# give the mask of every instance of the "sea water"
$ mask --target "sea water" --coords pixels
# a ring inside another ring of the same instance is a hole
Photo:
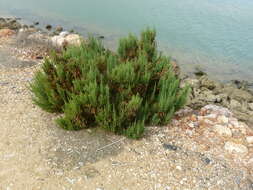
[[[253,81],[253,0],[0,0],[0,15],[5,13],[23,18],[32,21],[40,21],[45,24],[47,23],[60,24],[70,28],[75,28],[78,32],[99,34],[105,36],[105,43],[115,47],[117,39],[131,32],[137,34],[144,28],[148,26],[153,27],[157,30],[159,44],[159,48],[169,55],[176,59],[185,72],[192,72],[196,66],[203,69],[209,73],[212,77],[221,80],[239,79]]]

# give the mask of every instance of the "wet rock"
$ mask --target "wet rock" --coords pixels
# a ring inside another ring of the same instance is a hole
[[[7,24],[8,28],[13,30],[17,30],[21,28],[21,24],[16,20],[14,20],[16,19],[12,20]]]
[[[202,88],[206,88],[210,90],[212,90],[216,88],[217,84],[216,82],[211,80],[206,76],[202,76],[199,80],[200,80],[200,85]]]
[[[73,33],[75,33],[75,31],[76,30],[72,29],[68,32]]]
[[[207,75],[203,70],[198,67],[196,67],[194,73],[197,77],[201,77],[202,76]]]
[[[232,133],[230,129],[228,127],[221,125],[215,125],[213,128],[214,132],[215,132],[221,136],[226,137],[232,137]]]
[[[233,83],[231,84],[234,84],[236,88],[245,90],[249,90],[247,89],[252,85],[247,81],[234,80],[230,81]]]
[[[63,31],[63,27],[59,26],[58,25],[55,29],[56,32],[62,32]]]
[[[247,154],[248,152],[248,148],[245,146],[241,144],[234,143],[234,142],[229,141],[225,143],[224,149],[230,153],[243,154]]]
[[[237,89],[230,86],[228,86],[220,90],[222,91],[227,94],[228,94],[231,99],[234,99],[238,101],[253,101],[253,97],[252,94],[251,94],[247,91],[241,89]]]
[[[44,27],[48,30],[51,30],[52,29],[52,25],[46,25],[46,27]]]
[[[18,19],[8,18],[1,18],[0,21],[0,29],[8,28],[9,29],[13,30],[17,30],[21,28],[23,26],[16,20]]]
[[[25,24],[21,26],[23,27],[19,30],[25,29],[28,29],[29,28],[28,25]]]
[[[106,37],[102,35],[101,36],[100,34],[99,39],[104,39]]]
[[[188,83],[192,88],[187,105],[194,109],[199,109],[204,106],[208,104],[213,104],[223,106],[230,109],[240,120],[246,122],[251,126],[253,126],[253,94],[245,87],[244,83],[234,82],[237,84],[222,84],[213,80],[209,79],[207,75],[204,75],[198,78],[187,78],[183,79],[181,87]]]

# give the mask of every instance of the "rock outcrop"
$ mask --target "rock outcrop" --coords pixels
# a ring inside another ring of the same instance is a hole
[[[230,109],[241,121],[244,121],[253,126],[253,93],[248,88],[236,85],[235,83],[223,84],[210,79],[207,75],[202,75],[204,76],[193,78],[187,78],[183,80],[183,84],[187,83],[187,84],[191,85],[192,89],[188,105],[194,109],[198,109],[208,104],[213,104],[223,106]]]
[[[57,48],[61,48],[65,47],[69,45],[74,46],[80,46],[83,40],[84,42],[84,40],[80,35],[76,34],[70,34],[67,32],[62,32],[58,35],[54,36],[51,38],[52,44],[53,46]]]
[[[13,30],[17,30],[21,28],[23,26],[16,20],[18,19],[12,18],[0,18],[0,29],[4,29],[7,28]]]

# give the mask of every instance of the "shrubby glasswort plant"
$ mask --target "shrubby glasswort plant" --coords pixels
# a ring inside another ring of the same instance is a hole
[[[157,51],[157,47],[155,39],[156,35],[155,30],[147,29],[141,33],[140,39],[131,34],[127,37],[120,40],[118,50],[116,53],[104,48],[100,41],[92,37],[85,43],[78,47],[69,47],[61,53],[54,53],[43,62],[42,70],[37,72],[31,86],[31,90],[33,93],[33,102],[46,111],[63,113],[63,116],[56,120],[58,124],[65,129],[70,130],[77,130],[97,126],[104,128],[117,134],[122,134],[135,139],[139,138],[143,135],[145,125],[163,125],[168,123],[175,112],[181,108],[186,102],[189,87],[180,88],[180,81],[174,73],[170,59]]]

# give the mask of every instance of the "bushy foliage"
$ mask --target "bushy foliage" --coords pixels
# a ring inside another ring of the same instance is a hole
[[[157,50],[155,38],[156,34],[154,30],[148,29],[142,32],[140,39],[132,35],[120,40],[118,50],[116,53],[110,51],[104,48],[100,41],[91,37],[87,43],[83,43],[80,47],[69,47],[60,54],[53,53],[50,57],[45,60],[41,71],[37,72],[31,86],[31,91],[34,93],[33,102],[46,111],[63,113],[63,116],[56,121],[62,128],[70,130],[77,130],[97,126],[102,127],[117,134],[123,134],[131,138],[139,138],[143,134],[145,125],[164,125],[172,118],[173,114],[185,104],[189,88],[180,88],[180,81],[175,75],[170,63],[170,59],[162,55]]]

